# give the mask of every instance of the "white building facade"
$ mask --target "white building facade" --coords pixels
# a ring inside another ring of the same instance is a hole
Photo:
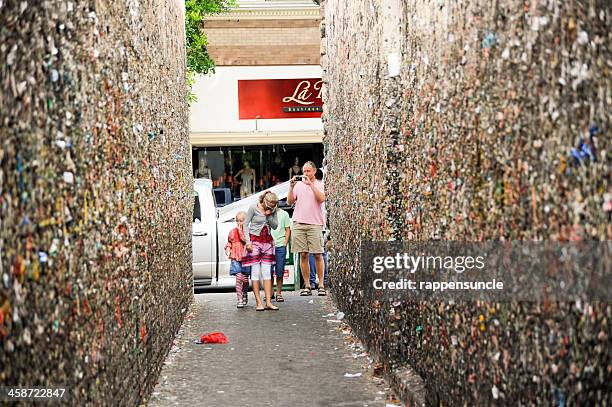
[[[193,90],[198,100],[191,106],[190,127],[194,176],[212,178],[215,188],[229,190],[232,201],[284,181],[309,159],[321,166],[323,157],[322,137],[323,127],[320,116],[322,111],[320,52],[320,15],[319,6],[308,0],[285,1],[241,0],[236,8],[227,13],[207,19],[204,27],[209,43],[208,50],[217,66],[214,74],[197,77]]]

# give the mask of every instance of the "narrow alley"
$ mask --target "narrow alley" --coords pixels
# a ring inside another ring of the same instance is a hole
[[[612,0],[0,0],[0,405],[48,402],[67,406],[466,407],[612,406],[612,31]],[[249,292],[246,307],[244,291],[259,286],[270,295],[274,286],[285,299],[262,304]],[[227,343],[209,343],[209,334],[227,338]]]
[[[374,370],[368,355],[345,323],[338,318],[338,311],[329,297],[301,297],[294,293],[287,293],[279,311],[255,312],[253,294],[249,293],[251,304],[243,309],[236,309],[235,293],[209,293],[195,295],[194,303],[162,369],[159,382],[153,391],[149,406],[234,406],[384,406],[395,401],[380,377],[373,377]],[[227,336],[228,344],[199,344],[193,343],[201,334],[219,331]]]

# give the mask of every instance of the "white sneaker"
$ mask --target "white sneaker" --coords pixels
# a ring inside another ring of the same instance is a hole
[[[246,292],[243,296],[243,304],[245,307],[248,303],[248,295]]]
[[[244,308],[244,302],[241,300],[240,299],[237,303],[237,308]]]

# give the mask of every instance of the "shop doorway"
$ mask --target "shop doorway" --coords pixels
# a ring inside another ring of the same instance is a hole
[[[193,172],[194,178],[210,178],[213,182],[218,205],[221,206],[288,180],[291,174],[301,173],[301,168],[306,161],[313,161],[319,168],[322,164],[323,158],[323,144],[286,144],[243,146],[223,146],[193,147],[192,152]]]

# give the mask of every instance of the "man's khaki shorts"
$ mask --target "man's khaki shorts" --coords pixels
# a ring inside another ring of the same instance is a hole
[[[323,253],[323,230],[321,225],[306,224],[294,222],[291,235],[292,241],[292,253],[299,253],[303,252],[312,253]]]

